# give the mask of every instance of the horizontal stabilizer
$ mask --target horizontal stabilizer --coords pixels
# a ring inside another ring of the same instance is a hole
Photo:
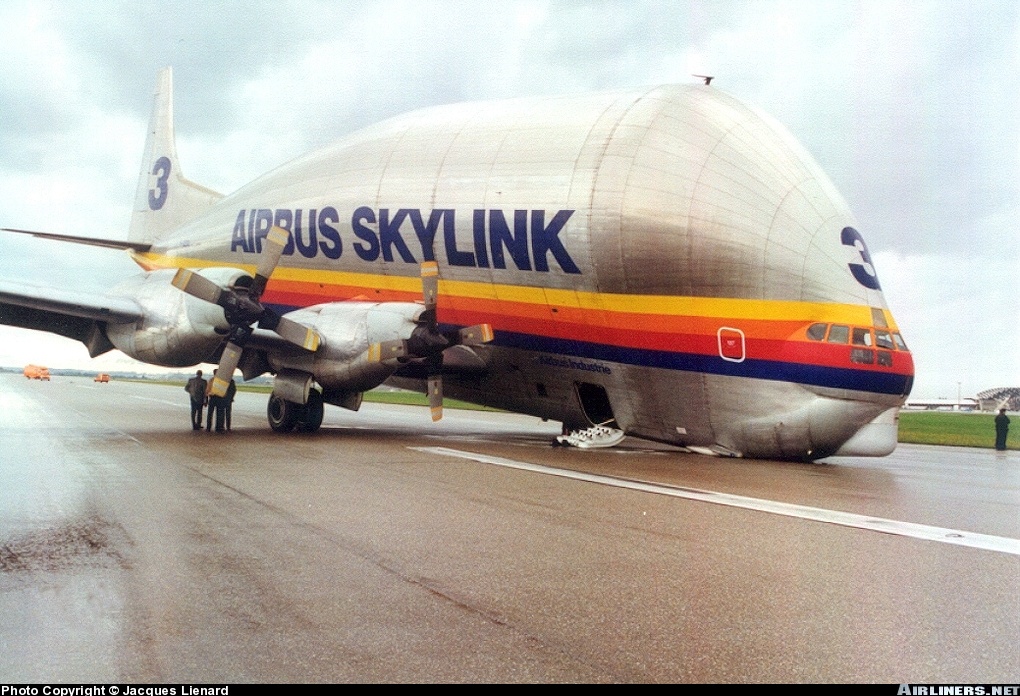
[[[152,245],[147,243],[79,236],[33,231],[8,228],[0,228],[3,231],[27,235],[48,240],[72,243],[140,252],[148,252]]]

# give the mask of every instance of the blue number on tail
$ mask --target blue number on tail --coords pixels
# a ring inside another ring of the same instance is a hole
[[[156,176],[155,188],[149,190],[149,195],[148,200],[150,209],[154,211],[161,209],[166,202],[168,191],[168,179],[171,172],[171,161],[164,156],[157,159],[152,170],[152,174]]]

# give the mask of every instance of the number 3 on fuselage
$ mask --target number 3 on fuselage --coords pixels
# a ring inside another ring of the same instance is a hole
[[[871,256],[861,234],[854,227],[844,227],[841,234],[841,241],[843,245],[854,247],[857,251],[863,263],[850,263],[849,267],[855,279],[865,287],[874,290],[880,290],[880,285],[873,265]]]

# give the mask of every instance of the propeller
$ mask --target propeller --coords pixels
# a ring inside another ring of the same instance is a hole
[[[171,284],[190,295],[223,307],[225,317],[230,326],[229,336],[213,379],[210,394],[224,396],[246,343],[252,334],[256,324],[261,328],[273,331],[289,342],[314,352],[320,344],[320,336],[310,328],[280,315],[260,303],[260,299],[289,239],[289,232],[274,225],[266,236],[253,280],[249,287],[224,288],[204,277],[187,269],[179,269]]]
[[[408,339],[400,339],[380,342],[372,345],[369,350],[369,359],[378,362],[391,360],[406,361],[417,359],[424,361],[427,375],[427,396],[433,422],[442,419],[443,401],[442,376],[443,351],[455,345],[478,345],[492,340],[493,332],[490,324],[473,325],[456,331],[444,332],[439,329],[437,318],[439,267],[436,261],[426,261],[421,264],[422,293],[425,308],[418,317],[416,326]]]

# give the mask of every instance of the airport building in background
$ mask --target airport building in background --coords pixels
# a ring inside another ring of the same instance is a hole
[[[980,392],[976,395],[971,397],[960,397],[956,400],[944,398],[932,400],[914,399],[908,400],[905,408],[923,410],[968,411],[995,412],[1002,408],[1012,411],[1020,411],[1020,387],[995,387]]]
[[[996,387],[979,392],[976,396],[978,401],[980,411],[996,411],[1002,408],[1012,411],[1020,410],[1020,387]]]

